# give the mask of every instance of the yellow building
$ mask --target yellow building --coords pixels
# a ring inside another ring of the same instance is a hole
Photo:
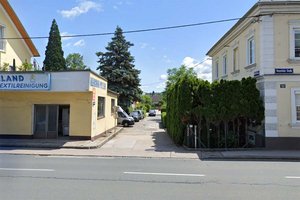
[[[15,65],[17,67],[21,66],[25,62],[30,63],[32,57],[36,57],[40,55],[39,54],[36,48],[32,42],[29,38],[28,34],[10,5],[7,0],[1,0],[0,3],[0,66],[3,66],[3,64],[7,63],[11,66]],[[28,38],[26,39],[4,39],[6,38]]]
[[[227,80],[239,80],[245,77],[251,76],[257,78],[257,85],[263,98],[265,107],[265,118],[264,122],[265,134],[265,146],[268,148],[279,148],[300,149],[300,1],[272,0],[261,0],[256,3],[206,54],[212,58],[213,63],[212,68],[212,73],[213,81],[222,79]]]
[[[118,94],[107,89],[107,81],[95,73],[89,70],[83,71],[51,72],[0,72],[0,137],[42,138],[56,138],[63,136],[78,139],[95,139],[116,126],[117,122],[115,114],[115,110]]]

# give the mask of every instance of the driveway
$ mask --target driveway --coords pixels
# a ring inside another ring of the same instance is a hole
[[[146,157],[178,157],[186,156],[190,158],[194,158],[198,157],[198,155],[185,150],[181,147],[176,146],[162,127],[161,124],[160,113],[154,117],[148,117],[135,123],[135,125],[131,127],[126,127],[114,138],[101,147],[101,151],[102,153],[106,152],[111,155],[137,156]]]

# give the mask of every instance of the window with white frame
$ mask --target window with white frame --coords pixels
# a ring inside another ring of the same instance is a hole
[[[295,108],[294,108],[296,111],[296,121],[299,122],[300,122],[300,94],[299,93],[297,94],[296,92],[295,97]]]
[[[215,77],[218,78],[219,74],[219,61],[216,61],[215,64]]]
[[[225,55],[227,54],[223,55],[223,64],[222,62],[223,75],[227,75],[227,55]]]
[[[3,39],[4,37],[4,26],[1,26],[0,24],[0,51],[5,51],[5,40]]]
[[[293,27],[291,32],[291,49],[290,51],[292,60],[293,59],[300,59],[300,27]]]
[[[292,121],[292,126],[295,126],[300,127],[300,88],[292,88],[291,91],[291,105]]]
[[[254,64],[255,62],[255,43],[254,36],[250,37],[247,41],[247,64],[250,65]]]
[[[239,50],[238,52],[238,47],[235,47],[233,50],[233,72],[236,72],[238,69],[239,61],[238,63],[239,59],[238,61],[239,57],[238,59],[239,54],[238,56]]]

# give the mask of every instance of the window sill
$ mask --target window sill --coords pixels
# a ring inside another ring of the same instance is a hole
[[[230,73],[233,75],[238,74],[240,71],[241,70],[236,70]]]
[[[300,64],[300,58],[291,58],[287,59],[287,62],[290,64]]]
[[[251,69],[256,67],[256,63],[254,63],[249,65],[243,68],[247,69]]]
[[[223,79],[229,77],[227,76],[229,75],[224,75],[220,77]]]
[[[290,123],[289,126],[294,129],[300,129],[300,122],[295,122],[297,123]]]
[[[99,116],[101,117],[97,117],[97,121],[98,120],[105,118],[105,116]]]

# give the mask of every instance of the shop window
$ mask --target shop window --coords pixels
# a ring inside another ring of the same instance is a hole
[[[99,95],[98,100],[98,112],[97,116],[98,118],[102,118],[105,117],[105,99],[104,97],[100,97]]]
[[[111,99],[111,115],[113,115],[115,111],[114,106],[115,108],[115,99]]]

